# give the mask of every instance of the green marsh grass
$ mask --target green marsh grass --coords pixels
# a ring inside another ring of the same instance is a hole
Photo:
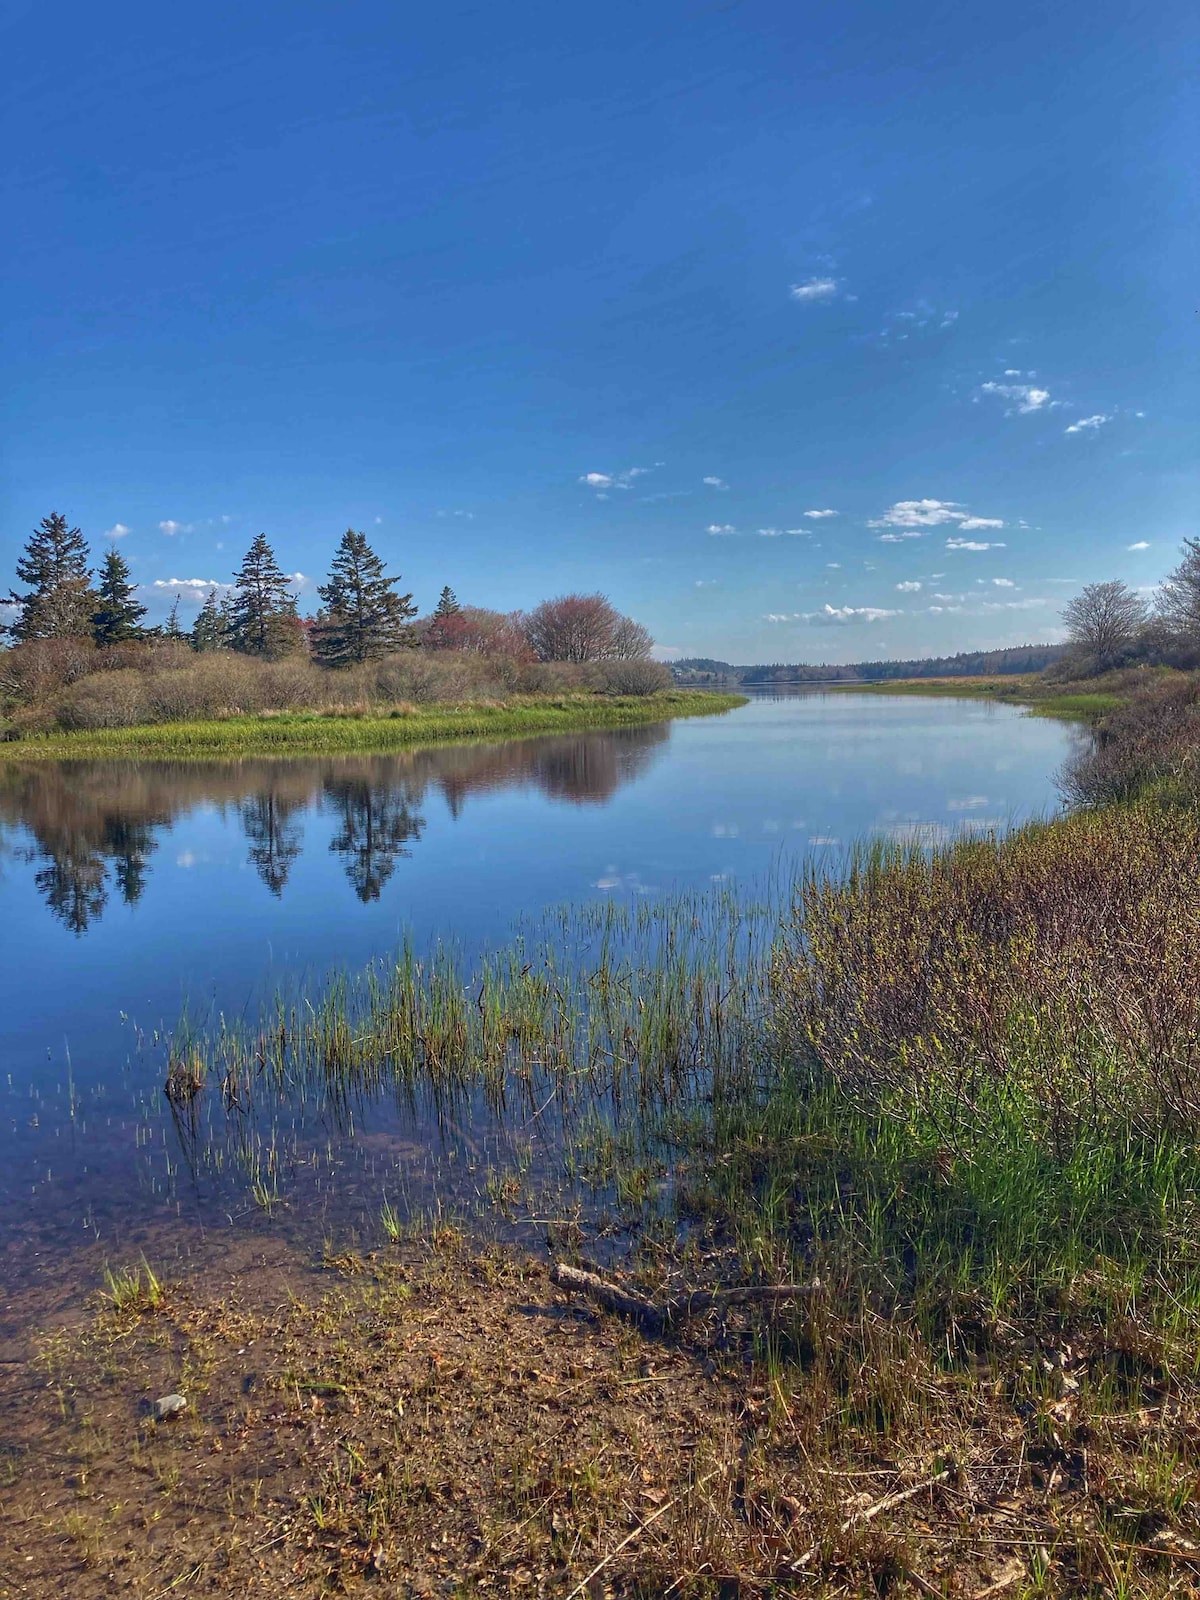
[[[266,755],[376,753],[419,745],[623,727],[695,715],[719,714],[745,704],[744,697],[688,689],[648,695],[579,694],[514,696],[501,702],[373,709],[360,715],[343,712],[279,712],[30,736],[0,743],[0,757],[175,759],[179,760]]]
[[[303,1101],[349,1116],[359,1097],[387,1095],[452,1118],[478,1104],[517,1129],[545,1113],[559,1140],[563,1183],[588,1185],[651,1220],[674,1208],[682,1236],[699,1230],[721,1244],[723,1271],[787,1277],[814,1273],[913,1306],[975,1295],[996,1313],[1026,1296],[1114,1284],[1189,1325],[1200,1303],[1200,818],[1190,810],[1146,804],[1075,815],[931,852],[882,844],[752,897],[728,888],[669,901],[571,907],[467,967],[446,947],[423,960],[410,948],[355,975],[337,975],[316,991],[277,995],[254,1022],[221,1019],[177,1048],[202,1056],[206,1080],[230,1103]],[[507,1171],[491,1186],[512,1198]]]

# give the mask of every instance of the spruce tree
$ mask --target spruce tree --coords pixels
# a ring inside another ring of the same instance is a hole
[[[435,620],[461,615],[461,607],[453,590],[448,586],[444,586],[432,615]]]
[[[35,529],[15,567],[19,581],[29,586],[26,593],[10,592],[10,602],[18,607],[18,616],[8,629],[18,642],[50,638],[81,637],[90,635],[97,597],[92,589],[87,546],[79,528],[69,528],[66,518],[54,512]]]
[[[167,621],[162,631],[165,638],[173,640],[180,640],[184,638],[184,631],[179,621],[180,596],[176,595],[170,610]]]
[[[209,592],[198,614],[191,633],[191,644],[194,651],[201,652],[210,652],[222,649],[225,644],[225,621],[218,600],[217,591],[214,586]]]
[[[92,617],[93,636],[97,645],[102,646],[144,637],[141,622],[147,608],[137,602],[128,565],[115,548],[110,548],[104,557],[98,589],[100,602]]]
[[[296,645],[296,600],[264,534],[259,533],[235,576],[235,594],[230,607],[230,643],[242,653],[273,659],[286,653]]]
[[[392,592],[401,578],[385,576],[383,563],[372,550],[364,534],[349,528],[344,534],[332,563],[329,580],[317,590],[326,607],[315,631],[315,654],[324,664],[339,665],[360,662],[394,652],[405,645],[405,625],[416,612],[411,593],[402,595]]]

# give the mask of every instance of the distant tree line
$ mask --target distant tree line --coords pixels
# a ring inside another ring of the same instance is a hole
[[[336,548],[326,581],[316,589],[321,604],[313,618],[300,617],[297,597],[264,533],[256,537],[229,585],[210,589],[190,631],[180,625],[178,598],[165,624],[150,627],[128,564],[115,547],[106,552],[98,572],[93,570],[85,537],[61,515],[53,512],[36,527],[15,567],[19,588],[11,591],[7,603],[16,615],[0,629],[18,646],[44,640],[89,640],[99,647],[165,639],[187,642],[196,652],[232,651],[272,662],[300,652],[331,668],[365,663],[411,648],[509,656],[525,661],[581,663],[646,660],[653,638],[642,625],[619,613],[602,594],[570,594],[542,602],[531,611],[506,613],[461,604],[447,585],[431,615],[421,619],[411,593],[400,593],[401,577],[390,575],[363,533],[349,528]]]
[[[1066,649],[1060,645],[1023,645],[988,651],[962,652],[951,656],[838,664],[775,664],[739,666],[709,658],[686,658],[673,663],[673,673],[680,682],[734,681],[749,684],[793,684],[884,680],[906,678],[1000,675],[1018,674],[1040,671],[1060,660]]]

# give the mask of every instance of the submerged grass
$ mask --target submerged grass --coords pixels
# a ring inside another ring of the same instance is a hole
[[[403,704],[388,712],[284,712],[210,720],[183,721],[35,736],[0,743],[0,756],[27,758],[109,757],[191,759],[245,756],[379,752],[425,744],[631,726],[680,717],[721,713],[745,704],[744,697],[689,690],[647,695],[562,694],[515,697],[497,703],[470,703],[421,708]]]
[[[903,1297],[982,1292],[997,1306],[1033,1286],[1062,1288],[1103,1261],[1129,1284],[1168,1283],[1175,1308],[1200,1306],[1200,898],[1200,813],[1150,802],[1072,816],[931,852],[882,844],[856,853],[840,874],[816,873],[750,900],[729,889],[656,904],[582,906],[467,968],[445,947],[423,962],[411,949],[354,977],[336,976],[316,992],[281,994],[254,1021],[221,1018],[199,1034],[185,1027],[170,1056],[240,1116],[256,1099],[312,1101],[338,1112],[362,1096],[424,1097],[446,1115],[481,1098],[494,1116],[522,1119],[551,1104],[573,1168],[572,1141],[599,1149],[605,1125],[623,1140],[606,1155],[605,1177],[623,1208],[648,1184],[641,1168],[648,1149],[665,1161],[683,1214],[722,1218],[727,1239],[755,1238],[728,1269],[786,1276],[811,1270],[808,1252],[850,1251],[863,1284]]]

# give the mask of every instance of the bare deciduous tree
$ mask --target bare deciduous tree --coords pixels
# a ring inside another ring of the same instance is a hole
[[[582,663],[618,659],[642,659],[648,655],[653,642],[650,633],[639,624],[617,612],[604,595],[570,594],[542,602],[525,620],[526,637],[539,660]]]
[[[1100,669],[1115,665],[1132,649],[1147,621],[1147,607],[1143,598],[1120,580],[1087,585],[1063,610],[1062,615],[1071,645],[1078,651],[1087,654]]]
[[[1200,539],[1186,538],[1183,545],[1183,559],[1164,582],[1158,596],[1156,608],[1157,615],[1169,632],[1187,643],[1200,643]]]

